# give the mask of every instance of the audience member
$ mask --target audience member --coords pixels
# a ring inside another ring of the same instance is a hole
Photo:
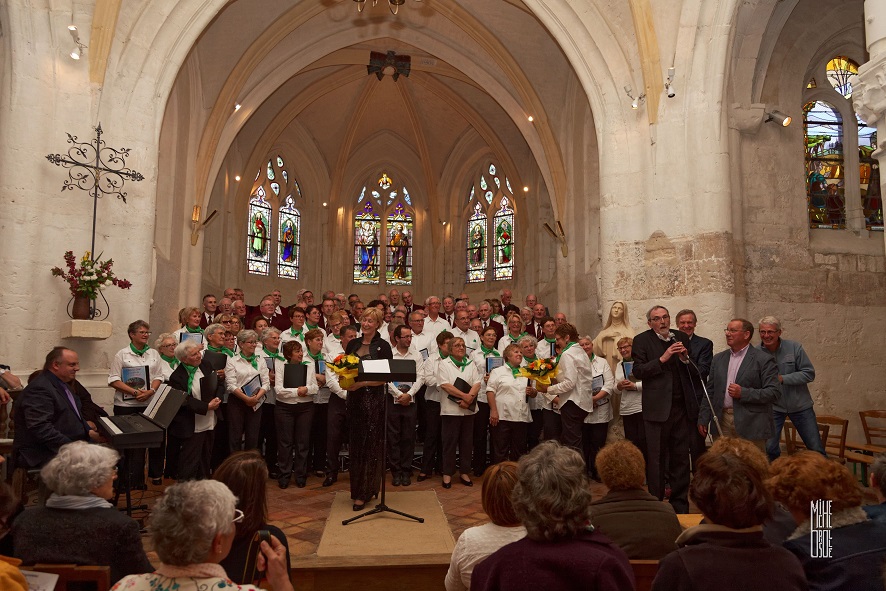
[[[525,537],[526,531],[515,514],[511,498],[512,491],[517,482],[517,463],[508,461],[493,465],[488,469],[483,482],[481,499],[483,510],[489,517],[491,522],[466,529],[459,538],[453,551],[449,569],[445,581],[446,591],[461,591],[470,589],[473,568],[491,554],[505,545]]]
[[[521,458],[518,464],[518,482],[511,496],[515,512],[527,531],[526,537],[501,548],[475,567],[471,580],[471,588],[481,590],[535,591],[539,589],[574,590],[634,590],[633,570],[625,553],[591,525],[591,491],[583,459],[577,451],[552,441],[545,441]]]
[[[802,568],[797,559],[782,547],[772,545],[763,537],[762,524],[772,513],[772,498],[756,469],[731,452],[710,451],[700,457],[690,489],[690,497],[702,512],[708,522],[688,529],[677,538],[679,549],[663,558],[653,584],[653,590],[670,591],[714,588],[724,591],[754,589],[805,590],[807,586]]]
[[[645,462],[641,451],[629,440],[620,440],[603,447],[596,457],[596,468],[603,483],[609,490],[605,496],[591,503],[592,521],[596,529],[608,537],[624,550],[630,559],[658,560],[676,549],[676,540],[681,533],[682,529],[672,506],[661,502],[645,489]]]
[[[869,479],[869,484],[871,488],[877,496],[879,504],[875,505],[869,505],[864,507],[865,511],[871,519],[875,519],[886,520],[886,454],[881,454],[876,457],[871,468]]]
[[[146,556],[140,539],[138,523],[117,510],[107,500],[114,496],[114,481],[117,477],[116,467],[119,457],[118,452],[80,440],[62,446],[55,457],[42,468],[40,476],[51,493],[44,506],[28,508],[15,519],[12,528],[14,555],[28,564],[51,563],[86,565],[109,565],[112,583],[130,574],[151,572],[152,568]]]

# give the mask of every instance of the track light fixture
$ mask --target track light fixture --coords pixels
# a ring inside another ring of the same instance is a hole
[[[643,93],[634,98],[632,88],[629,84],[623,88],[627,96],[632,99],[631,108],[635,110],[639,109],[639,106],[645,102],[647,94]]]
[[[77,27],[72,23],[67,27],[70,34],[74,42],[75,47],[69,55],[72,59],[77,60],[81,58],[83,51],[88,47],[80,41],[79,34]]]
[[[783,127],[789,126],[793,119],[789,116],[784,114],[777,110],[766,111],[765,115],[764,122],[769,122],[774,121]]]
[[[399,7],[405,4],[405,0],[387,0],[391,14],[398,15]],[[366,5],[367,0],[354,0],[357,4],[358,13],[362,13]],[[378,4],[378,0],[372,0],[372,6],[374,7]],[[415,0],[419,2],[422,0]]]
[[[673,66],[668,69],[668,74],[667,79],[665,83],[665,90],[666,88],[668,98],[675,98],[676,94],[673,82],[675,75],[675,69]]]

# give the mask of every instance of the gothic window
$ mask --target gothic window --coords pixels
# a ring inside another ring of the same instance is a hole
[[[469,189],[466,232],[466,283],[485,282],[489,276],[495,281],[514,279],[515,224],[514,197],[509,179],[503,175],[495,163],[490,163],[482,168],[479,175]]]
[[[828,61],[823,68],[827,83],[818,85],[815,78],[810,78],[806,85],[804,105],[804,130],[807,198],[809,223],[811,228],[840,229],[847,227],[847,214],[855,219],[862,215],[867,230],[883,230],[883,223],[878,164],[871,156],[876,146],[876,129],[869,126],[855,113],[851,101],[852,91],[851,76],[858,73],[858,65],[848,57],[836,56]],[[859,195],[861,201],[859,209],[856,200]]]
[[[268,276],[271,274],[271,260],[275,259],[276,265],[275,271],[278,277],[295,279],[299,277],[300,261],[300,213],[296,206],[297,201],[301,198],[300,188],[295,178],[286,170],[284,159],[280,154],[268,159],[266,164],[261,167],[256,175],[248,209],[247,256],[247,269],[249,273]],[[276,233],[277,237],[276,242],[272,236]]]
[[[363,187],[357,201],[358,210],[354,218],[354,282],[360,284],[412,285],[413,274],[414,213],[412,209],[412,197],[405,186],[396,187],[395,180],[386,172],[382,172],[380,177],[372,182],[372,188]]]

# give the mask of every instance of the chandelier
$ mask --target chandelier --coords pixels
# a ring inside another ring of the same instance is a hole
[[[405,0],[387,0],[389,8],[394,15],[398,14],[399,7],[405,4]],[[357,4],[358,13],[362,13],[366,5],[367,0],[354,0]],[[378,0],[371,0],[373,8],[378,4]],[[415,0],[420,2],[421,0]]]

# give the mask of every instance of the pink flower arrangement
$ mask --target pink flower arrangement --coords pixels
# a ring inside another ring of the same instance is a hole
[[[122,289],[129,289],[133,284],[125,279],[118,278],[112,273],[113,259],[109,259],[105,261],[100,260],[101,255],[95,260],[91,258],[91,253],[87,251],[78,265],[72,251],[67,251],[64,256],[67,270],[57,267],[51,268],[52,275],[60,277],[66,281],[73,296],[82,296],[92,299],[96,299],[100,290],[107,286],[114,285]]]

